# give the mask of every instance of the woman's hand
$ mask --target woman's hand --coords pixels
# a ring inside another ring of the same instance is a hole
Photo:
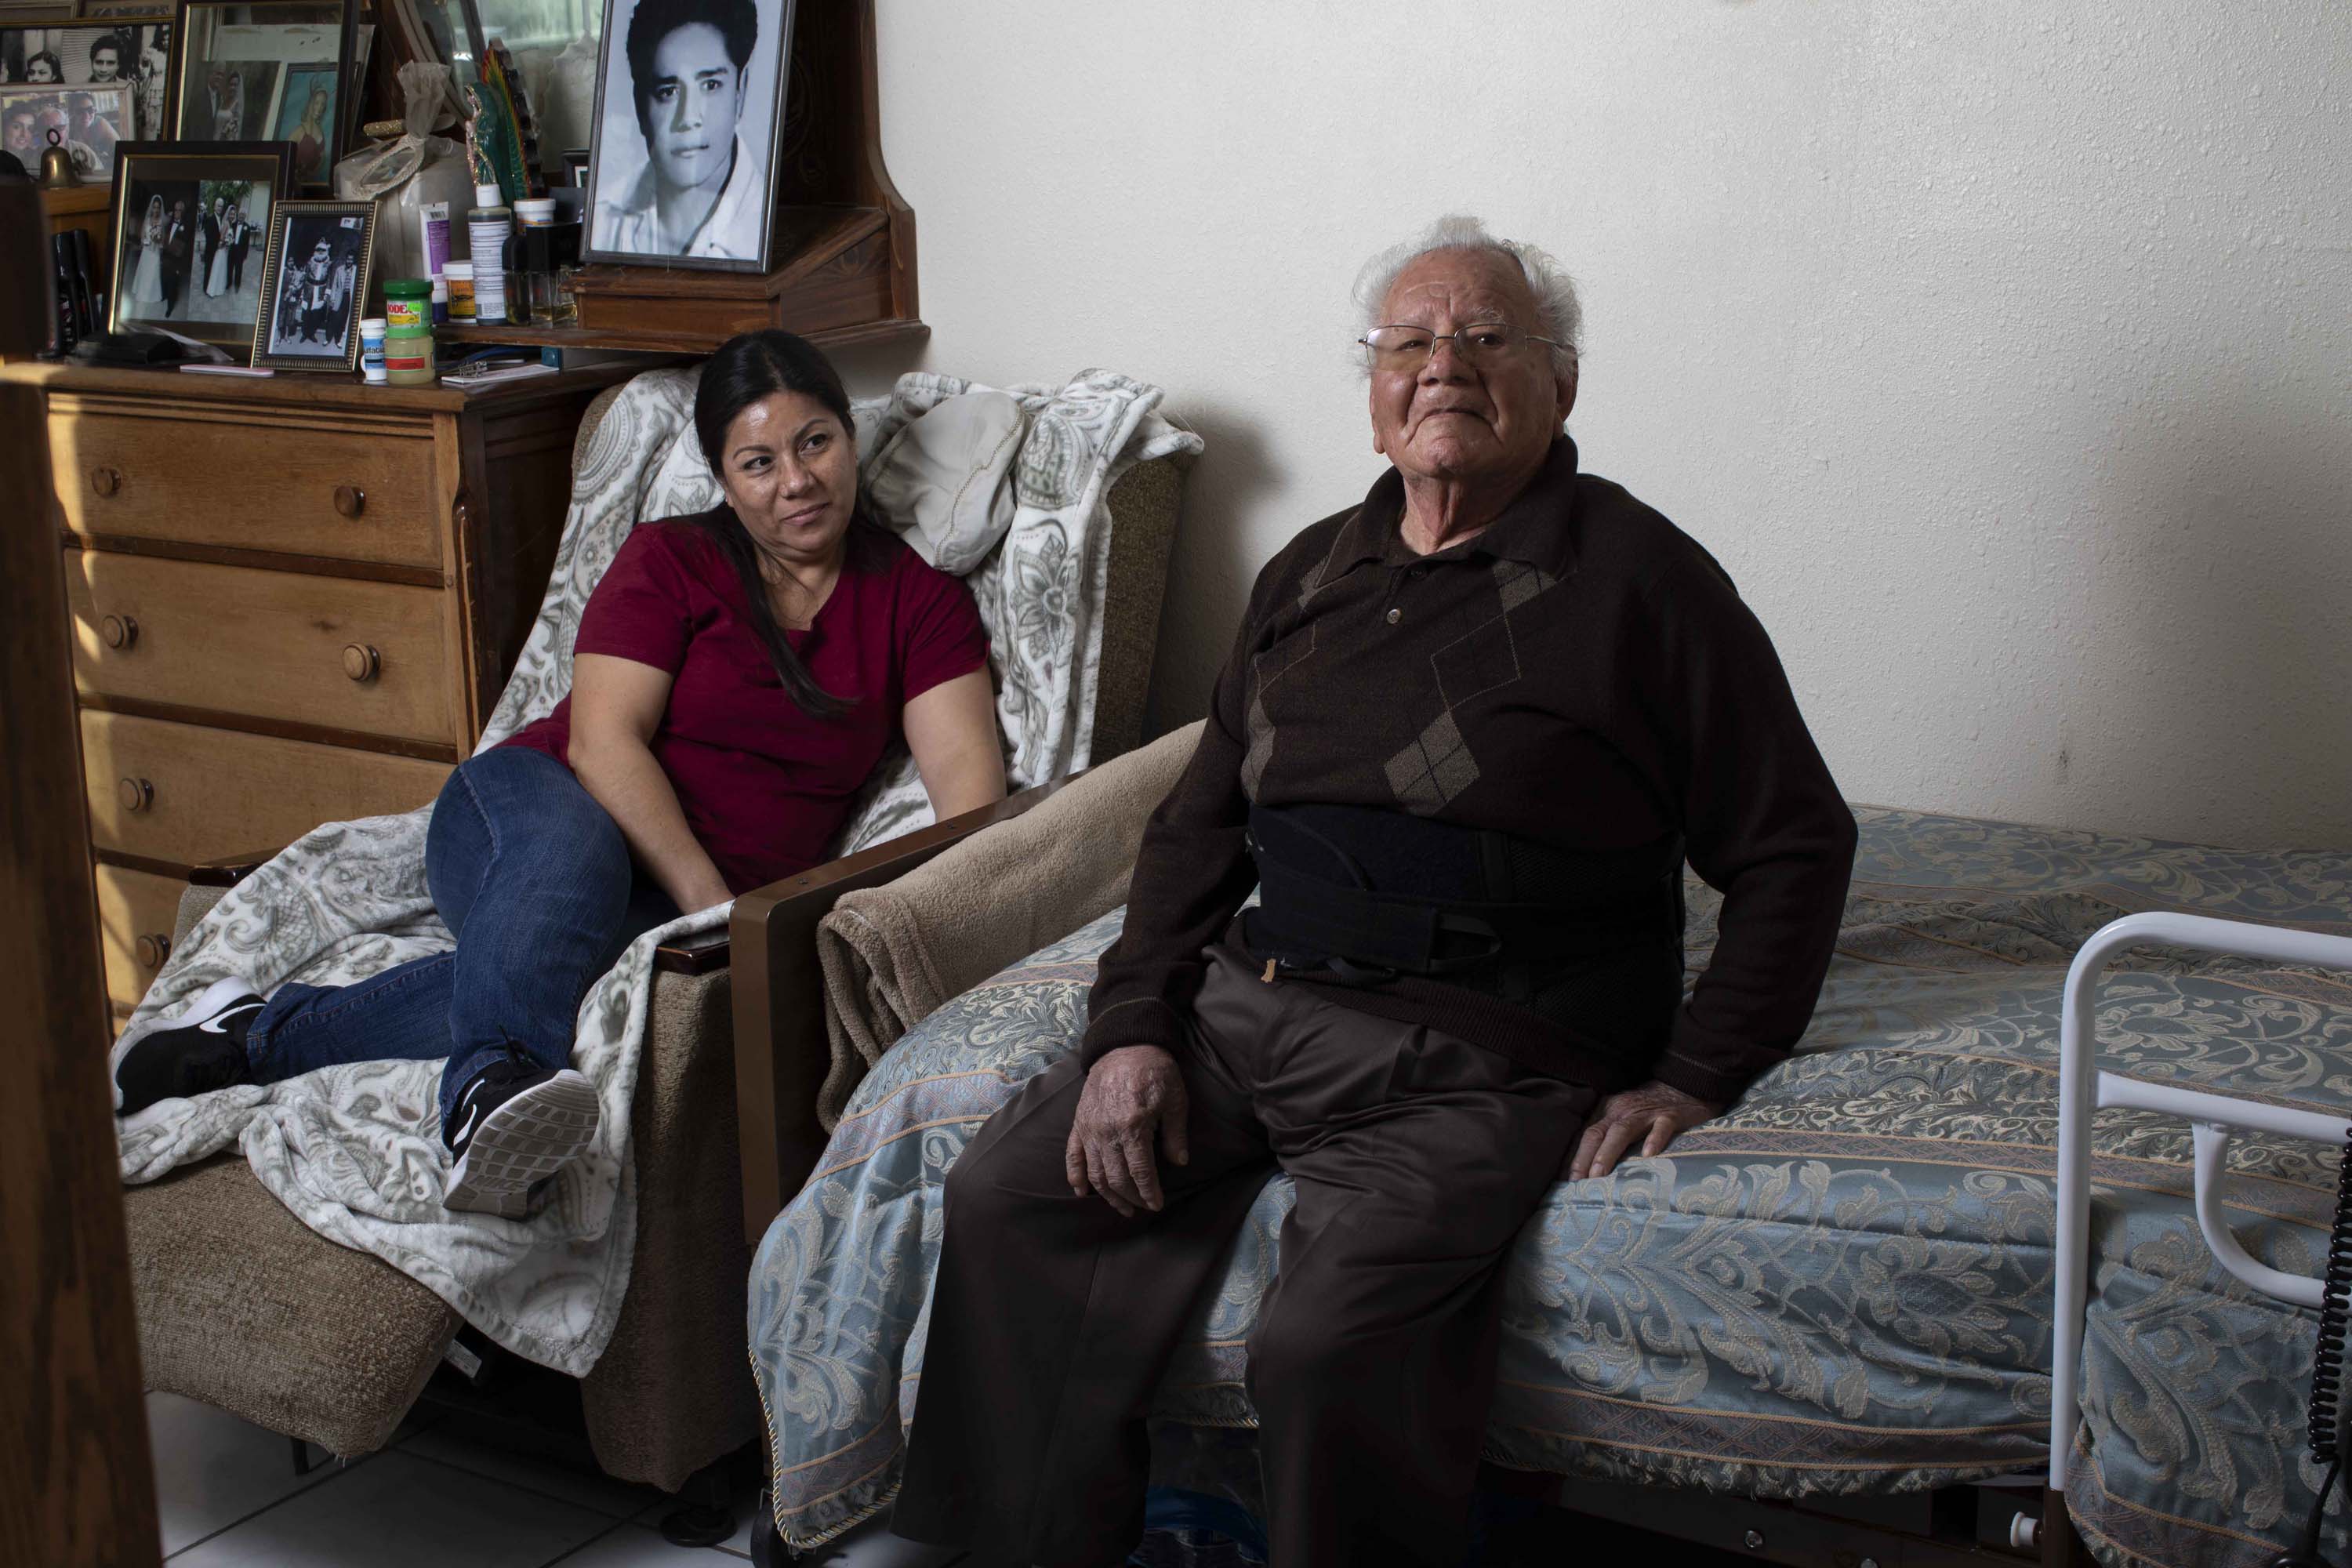
[[[1097,1191],[1122,1216],[1132,1217],[1139,1206],[1159,1212],[1164,1204],[1152,1148],[1156,1133],[1161,1153],[1180,1167],[1189,1163],[1186,1126],[1189,1103],[1181,1073],[1172,1055],[1158,1046],[1139,1045],[1113,1049],[1097,1060],[1087,1074],[1066,1150],[1066,1174],[1076,1196]]]
[[[1638,1140],[1643,1158],[1664,1153],[1676,1134],[1714,1117],[1721,1110],[1664,1083],[1654,1081],[1612,1095],[1601,1103],[1572,1154],[1568,1179],[1607,1176]]]

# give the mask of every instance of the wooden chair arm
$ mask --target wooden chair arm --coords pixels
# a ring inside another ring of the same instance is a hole
[[[187,879],[194,886],[214,888],[228,888],[236,886],[276,856],[280,850],[269,849],[215,858],[196,863],[190,868]]]
[[[978,831],[1024,814],[1079,775],[1075,773],[738,897],[730,921],[737,1102],[746,1233],[754,1245],[817,1163],[827,1139],[816,1117],[816,1100],[830,1066],[831,1052],[824,1019],[824,987],[814,937],[818,924],[845,893],[888,883]]]

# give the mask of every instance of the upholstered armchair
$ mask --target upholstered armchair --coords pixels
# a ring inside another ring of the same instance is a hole
[[[149,1387],[184,1394],[345,1457],[384,1445],[444,1359],[461,1326],[457,1316],[427,1288],[371,1255],[343,1247],[306,1228],[232,1151],[125,1192],[142,1358]],[[761,1426],[746,1363],[744,1190],[737,1127],[737,1083],[803,1074],[809,1064],[740,1061],[733,1038],[738,1002],[726,931],[659,952],[632,1116],[637,1200],[634,1267],[610,1346],[577,1388],[595,1459],[610,1475],[677,1491],[694,1472],[750,1442]],[[1112,521],[1092,750],[1097,762],[1138,742],[1181,480],[1174,459],[1139,463],[1109,493]],[[202,870],[180,908],[176,944],[229,888],[266,856]],[[617,393],[614,388],[590,406],[575,445],[574,472]],[[809,982],[762,963],[760,989]],[[895,857],[887,843],[853,859]],[[744,899],[764,908],[774,889]]]

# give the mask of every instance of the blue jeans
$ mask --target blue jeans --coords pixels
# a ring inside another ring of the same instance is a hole
[[[434,806],[426,846],[426,881],[436,910],[457,939],[456,950],[401,964],[355,984],[332,988],[288,983],[273,994],[247,1034],[247,1049],[257,1082],[274,1082],[329,1066],[362,1060],[446,1058],[438,1098],[444,1119],[472,1076],[516,1050],[546,1068],[568,1067],[578,1007],[588,987],[614,963],[635,936],[677,916],[674,904],[655,883],[636,872],[620,828],[564,765],[539,751],[503,746],[477,756],[454,770]]]

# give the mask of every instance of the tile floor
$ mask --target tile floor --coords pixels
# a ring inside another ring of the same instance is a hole
[[[656,1491],[515,1450],[462,1415],[426,1416],[412,1424],[383,1451],[347,1464],[327,1461],[298,1477],[288,1439],[183,1397],[153,1393],[147,1397],[163,1550],[173,1568],[400,1568],[429,1563],[440,1568],[721,1568],[748,1562],[753,1494],[737,1500],[737,1535],[723,1546],[688,1551],[669,1544],[656,1528],[670,1505]],[[871,1525],[802,1562],[828,1568],[994,1568],[958,1553],[905,1542]]]

